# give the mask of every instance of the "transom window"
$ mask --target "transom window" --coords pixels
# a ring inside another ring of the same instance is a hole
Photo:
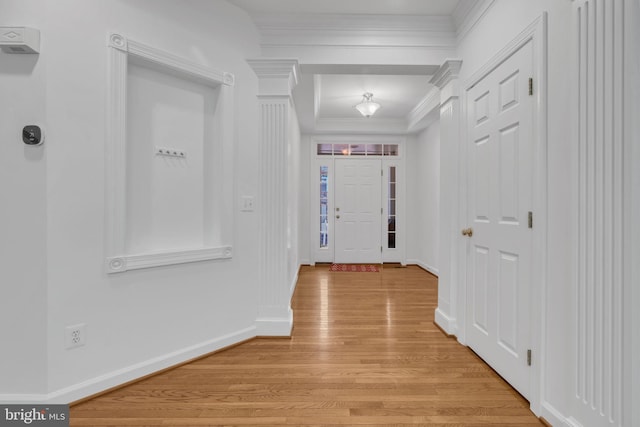
[[[368,144],[364,143],[356,144],[342,144],[338,143],[334,144],[330,143],[317,143],[317,155],[324,156],[399,156],[399,151],[398,144]]]

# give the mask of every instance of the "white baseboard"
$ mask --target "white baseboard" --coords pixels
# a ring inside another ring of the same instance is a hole
[[[256,321],[256,336],[263,337],[290,337],[293,327],[293,312],[289,307],[287,317],[282,318],[270,317],[258,318]]]
[[[413,259],[407,259],[405,264],[410,264],[417,265],[423,269],[436,276],[437,278],[439,275],[439,270],[436,268],[426,263],[419,260]]]
[[[297,285],[298,280],[299,276],[300,269],[302,266],[303,265],[299,265],[292,279],[290,286],[290,298],[292,298]]]
[[[563,415],[552,405],[548,402],[541,402],[541,411],[540,416],[544,418],[548,423],[555,427],[582,427],[581,423],[571,422],[572,418],[568,419]]]
[[[435,323],[444,331],[449,335],[455,336],[457,332],[457,327],[456,320],[450,317],[443,312],[438,308],[437,308],[435,312]]]
[[[0,394],[0,404],[36,404],[48,402],[48,394]]]
[[[248,328],[170,353],[108,373],[62,389],[46,394],[37,395],[29,394],[0,395],[0,402],[9,403],[36,403],[67,404],[87,397],[179,364],[252,338],[257,337],[257,328],[253,326]]]

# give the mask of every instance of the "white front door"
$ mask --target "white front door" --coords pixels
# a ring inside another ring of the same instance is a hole
[[[339,263],[382,263],[381,240],[382,233],[381,224],[381,159],[335,159],[336,178],[335,187],[335,247],[334,262]]]
[[[466,320],[467,344],[524,396],[528,397],[530,385],[530,369],[527,362],[527,352],[530,347],[530,291],[532,235],[528,219],[532,204],[533,138],[533,115],[534,97],[529,95],[529,79],[532,75],[533,42],[528,42],[467,92],[468,156],[468,188],[469,226],[473,229],[469,241],[467,265],[467,305]]]

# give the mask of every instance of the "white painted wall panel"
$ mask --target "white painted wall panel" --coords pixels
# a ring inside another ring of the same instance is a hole
[[[3,153],[0,157],[0,281],[1,285],[0,312],[0,395],[7,393],[41,393],[46,391],[47,382],[46,365],[47,279],[46,275],[47,261],[46,245],[47,231],[47,167],[50,136],[47,125],[44,101],[46,90],[46,55],[11,55],[0,52],[0,137]],[[37,11],[42,2],[34,1],[15,2],[10,0],[0,0],[2,25],[26,25],[40,29],[44,19]],[[28,124],[40,124],[47,140],[43,146],[27,147],[22,142],[22,127]]]
[[[406,255],[408,263],[415,263],[437,275],[439,263],[440,191],[440,122],[435,122],[426,129],[418,134],[409,138],[406,147],[406,173],[407,187],[406,195],[407,240]]]
[[[623,91],[624,64],[622,54],[624,0],[606,1],[586,0],[575,3],[574,8],[578,44],[577,133],[577,148],[578,168],[576,218],[577,269],[576,274],[576,323],[575,373],[576,419],[586,426],[606,424],[624,426],[623,415],[623,264],[624,160],[623,130],[622,113],[624,104]]]
[[[234,255],[232,260],[202,262],[129,272],[107,277],[103,268],[105,253],[104,180],[107,90],[107,38],[110,31],[118,31],[142,42],[213,68],[231,71],[240,83],[234,87],[236,120],[234,193],[257,196],[259,186],[257,150],[257,78],[244,59],[260,55],[257,33],[246,14],[224,2],[185,1],[85,2],[78,0],[64,0],[53,2],[39,2],[33,16],[45,16],[42,61],[46,61],[46,99],[43,93],[34,102],[45,102],[49,136],[47,151],[47,198],[48,310],[47,325],[48,391],[61,393],[58,400],[72,399],[136,377],[247,337],[255,323],[259,295],[257,270],[245,267],[258,263],[258,212],[236,212],[234,228]],[[87,346],[70,351],[65,349],[62,333],[66,325],[87,323]],[[69,25],[69,16],[83,17]]]

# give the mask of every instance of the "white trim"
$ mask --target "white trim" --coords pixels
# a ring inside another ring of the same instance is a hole
[[[533,126],[534,136],[533,198],[532,204],[535,215],[535,226],[533,235],[531,297],[531,349],[537,356],[537,363],[532,364],[529,396],[531,410],[536,414],[540,414],[540,406],[544,399],[544,378],[542,374],[545,370],[546,291],[547,283],[547,199],[548,195],[547,166],[547,59],[548,52],[547,41],[547,15],[545,11],[467,80],[463,84],[462,120],[463,125],[462,138],[461,166],[465,169],[468,155],[466,150],[467,130],[467,116],[466,103],[467,93],[481,80],[522,47],[529,42],[533,42],[533,73],[535,93],[534,120]],[[466,295],[466,267],[461,264],[459,272],[458,295],[462,296]],[[461,211],[466,217],[467,209],[466,198],[462,197]],[[465,321],[459,324],[464,343]],[[467,194],[467,179],[461,182],[463,189],[463,194]],[[457,312],[463,312],[467,301],[458,305]]]
[[[232,258],[232,249],[229,245],[224,247],[204,248],[176,251],[170,251],[150,254],[130,255],[107,258],[106,264],[108,273],[115,273],[138,269],[202,261],[218,259],[227,259]]]
[[[440,91],[437,87],[433,87],[417,105],[410,112],[407,117],[407,130],[410,132],[414,132],[427,127],[439,118],[440,100]]]
[[[257,336],[257,326],[253,326],[206,341],[138,363],[95,377],[47,394],[30,394],[0,395],[0,401],[8,403],[35,403],[44,402],[52,404],[66,404],[95,394],[171,367],[242,342]]]
[[[563,426],[568,427],[572,426],[577,427],[579,426],[575,424],[571,424],[569,420],[564,416],[554,407],[549,402],[543,401],[541,405],[541,408],[539,416],[543,417],[547,422],[556,427],[560,427]]]
[[[573,417],[568,417],[570,418],[565,419],[565,425],[568,427],[585,427],[580,422]]]
[[[300,268],[302,267],[302,263],[300,263],[297,268],[295,273],[292,278],[290,286],[290,298],[292,298],[296,288],[299,277]]]
[[[457,335],[458,328],[456,320],[448,316],[442,311],[438,307],[435,311],[435,316],[434,321],[443,331],[449,335]]]
[[[287,313],[287,317],[282,318],[276,317],[266,317],[258,318],[255,323],[256,325],[256,336],[261,337],[290,337],[293,327],[293,312],[290,307]]]
[[[460,44],[461,42],[482,19],[493,5],[495,4],[496,0],[479,0],[481,1],[469,2],[459,2],[453,14],[453,18],[456,28],[457,44]]]
[[[407,265],[416,265],[432,274],[437,277],[439,276],[439,272],[438,269],[425,262],[415,259],[407,259],[406,262]]]
[[[253,19],[262,37],[261,46],[264,54],[264,48],[312,47],[362,47],[366,48],[379,47],[412,48],[417,47],[456,49],[456,34],[451,18],[440,16],[406,15],[357,14],[314,14],[294,13],[292,14],[254,14]],[[363,37],[367,35],[375,35],[375,43],[371,43],[371,37]]]
[[[136,269],[226,258],[231,258],[233,237],[233,186],[231,182],[222,185],[221,210],[224,223],[221,239],[224,244],[219,246],[206,246],[181,250],[170,250],[136,254],[126,254],[126,232],[127,228],[126,211],[127,177],[126,169],[127,137],[127,86],[129,61],[145,61],[179,74],[204,85],[221,88],[221,98],[222,108],[216,120],[218,132],[214,137],[220,140],[222,161],[216,176],[225,181],[233,179],[233,153],[234,149],[232,127],[234,74],[213,69],[184,59],[173,54],[131,40],[119,34],[109,34],[109,79],[105,181],[106,273],[117,273]]]

